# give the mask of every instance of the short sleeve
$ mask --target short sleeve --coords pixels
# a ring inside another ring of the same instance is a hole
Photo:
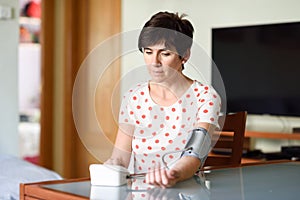
[[[221,99],[219,95],[212,86],[207,85],[203,85],[202,88],[201,92],[198,99],[198,106],[197,121],[198,123],[203,122],[209,123],[214,125],[218,127],[218,120],[220,112],[221,106]]]

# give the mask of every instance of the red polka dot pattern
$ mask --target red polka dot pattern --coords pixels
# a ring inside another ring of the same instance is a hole
[[[120,111],[119,119],[119,123],[131,124],[135,126],[134,135],[132,142],[132,146],[134,159],[134,169],[135,173],[145,173],[154,163],[161,162],[161,157],[167,152],[183,149],[187,142],[189,134],[194,127],[194,125],[200,122],[206,122],[216,125],[221,103],[218,95],[211,86],[202,84],[196,81],[190,87],[177,102],[170,106],[160,106],[153,101],[149,93],[148,81],[130,90],[124,95]],[[165,156],[165,161],[169,164],[174,164],[179,157],[181,153]]]

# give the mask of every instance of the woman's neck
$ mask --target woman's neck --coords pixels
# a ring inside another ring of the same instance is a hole
[[[178,100],[189,88],[193,82],[192,80],[182,75],[183,76],[179,76],[171,81],[166,81],[158,83],[150,81],[149,83],[149,87],[150,95],[154,102],[160,105],[165,106],[169,106],[173,104],[178,101]]]

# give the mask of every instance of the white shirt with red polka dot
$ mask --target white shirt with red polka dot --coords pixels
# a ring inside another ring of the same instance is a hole
[[[135,126],[132,143],[132,151],[134,163],[134,173],[146,173],[156,162],[161,162],[162,156],[166,153],[171,151],[184,149],[189,135],[197,123],[202,122],[206,122],[218,126],[218,120],[221,104],[220,98],[216,91],[209,85],[202,84],[198,81],[194,81],[187,91],[171,106],[162,106],[155,103],[150,96],[148,82],[139,84],[134,88],[129,90],[123,97],[122,103],[119,116],[119,124],[133,125]],[[165,158],[166,163],[171,166],[179,159],[181,152],[168,155]]]

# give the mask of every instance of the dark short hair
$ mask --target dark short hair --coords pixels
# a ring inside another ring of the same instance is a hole
[[[194,29],[191,23],[186,18],[184,20],[185,14],[179,16],[178,13],[162,12],[158,12],[151,17],[149,21],[146,22],[139,36],[138,43],[138,47],[140,51],[145,47],[157,44],[163,41],[166,47],[175,47],[177,52],[180,56],[184,56],[187,50],[191,48],[193,40],[193,35]]]

